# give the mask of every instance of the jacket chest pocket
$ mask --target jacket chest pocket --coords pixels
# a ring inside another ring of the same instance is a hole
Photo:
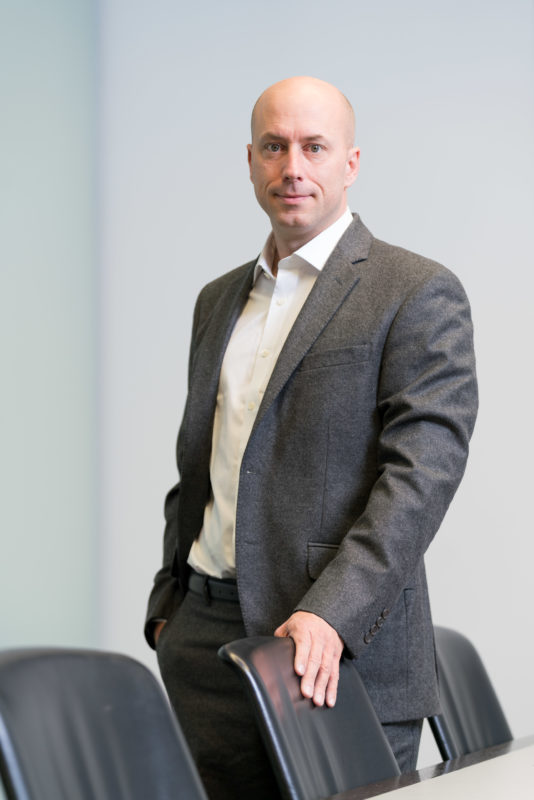
[[[304,371],[360,363],[368,360],[370,353],[370,344],[362,344],[349,347],[337,348],[310,352],[303,358],[298,371]]]

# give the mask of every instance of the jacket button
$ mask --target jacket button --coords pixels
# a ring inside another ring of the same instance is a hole
[[[390,611],[388,608],[387,608],[383,610],[381,615],[384,619],[389,615]]]
[[[372,641],[372,637],[370,633],[366,633],[363,638],[365,644],[368,644]]]
[[[379,629],[383,626],[384,622],[385,621],[383,617],[379,617],[377,620],[376,625],[377,625]]]
[[[373,636],[376,635],[377,632],[378,634],[379,628],[377,624],[374,624],[370,630],[370,632]]]

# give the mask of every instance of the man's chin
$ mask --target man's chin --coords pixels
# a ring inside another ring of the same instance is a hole
[[[271,219],[274,227],[275,224],[281,227],[306,230],[313,225],[313,223],[309,216],[301,211],[296,209],[293,211],[289,210],[282,213],[275,214]]]

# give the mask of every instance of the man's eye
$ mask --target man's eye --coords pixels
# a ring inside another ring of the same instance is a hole
[[[310,152],[316,154],[322,151],[322,145],[318,144],[310,144],[309,147]]]
[[[270,143],[266,145],[267,152],[276,153],[280,151],[282,146],[278,143]]]

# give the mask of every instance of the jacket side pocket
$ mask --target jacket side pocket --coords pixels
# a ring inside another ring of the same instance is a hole
[[[325,568],[335,556],[338,552],[339,546],[331,543],[309,541],[307,544],[307,568],[309,576],[312,580],[316,580]]]

